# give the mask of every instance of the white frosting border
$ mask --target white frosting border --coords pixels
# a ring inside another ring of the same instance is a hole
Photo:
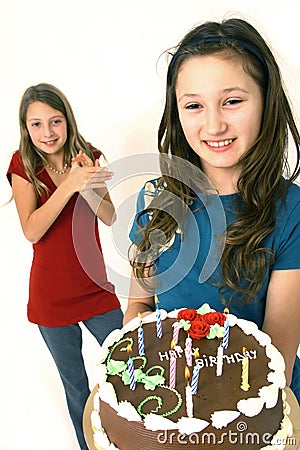
[[[286,442],[288,438],[292,436],[293,432],[293,426],[289,418],[290,408],[289,404],[286,400],[286,395],[284,391],[282,391],[283,404],[283,408],[284,416],[281,422],[279,430],[273,436],[271,441],[271,445],[265,446],[260,448],[260,450],[284,450],[285,446],[286,445],[278,444],[278,442]],[[91,421],[92,425],[93,433],[94,444],[97,449],[112,450],[120,450],[114,444],[110,442],[106,433],[101,424],[101,421],[99,413],[101,407],[95,408],[96,404],[100,405],[99,398],[99,393],[97,392],[94,397],[94,409],[91,414]],[[179,428],[179,432],[182,434],[186,432]],[[181,419],[190,420],[187,418],[183,418]],[[193,420],[199,420],[198,418]],[[194,419],[190,419],[191,421]]]
[[[271,369],[266,378],[271,384],[260,389],[257,397],[242,399],[236,403],[237,410],[223,411],[215,411],[211,416],[212,426],[219,429],[225,427],[241,413],[248,417],[253,417],[260,413],[264,406],[271,409],[277,404],[279,389],[283,389],[287,385],[284,373],[285,365],[283,357],[272,343],[270,336],[258,329],[256,323],[243,319],[238,319],[235,315],[228,313],[228,319],[230,328],[236,325],[247,335],[252,335],[265,350],[267,356],[270,360],[267,366]],[[119,404],[112,384],[106,381],[105,367],[103,363],[108,355],[110,347],[121,339],[128,332],[138,328],[141,320],[143,324],[157,321],[155,312],[140,319],[135,317],[121,329],[114,330],[105,340],[101,348],[99,364],[99,377],[98,403],[100,398],[111,406],[121,416],[130,421],[138,421],[137,412],[130,402]],[[199,431],[199,427],[203,429],[210,423],[200,419],[182,417],[177,423],[159,416],[161,430],[178,429],[181,434],[190,434]],[[284,447],[276,445],[276,440],[281,442],[293,434],[293,426],[288,416],[290,408],[285,399],[286,394],[282,391],[284,406],[284,416],[279,431],[273,436],[272,445],[264,448],[283,449]],[[105,432],[94,417],[97,410],[100,420],[99,411],[95,406],[96,400],[94,400],[94,410],[91,417],[95,444],[107,450],[119,450],[109,442]],[[175,310],[169,313],[160,309],[162,321],[168,318],[176,318],[179,310]],[[153,428],[152,421],[145,419],[144,424],[147,430]],[[154,429],[157,431],[157,421],[155,421]]]

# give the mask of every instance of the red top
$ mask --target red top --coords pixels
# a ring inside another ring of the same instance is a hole
[[[29,287],[29,297],[27,311],[29,321],[41,325],[50,327],[63,326],[78,322],[103,313],[119,308],[120,304],[114,292],[114,286],[108,281],[99,237],[98,224],[95,215],[82,197],[77,192],[71,198],[55,221],[41,239],[33,245],[33,259],[31,269]],[[37,168],[38,177],[49,189],[49,194],[45,193],[38,200],[39,207],[55,192],[56,186],[47,172],[44,168]],[[11,173],[16,174],[29,181],[25,173],[20,153],[18,150],[13,155],[7,174],[8,179],[11,184]]]

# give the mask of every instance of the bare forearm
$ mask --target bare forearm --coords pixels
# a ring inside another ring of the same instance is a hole
[[[129,298],[128,305],[126,312],[125,312],[123,321],[124,325],[128,322],[134,318],[138,316],[140,313],[142,317],[147,314],[153,312],[153,308],[148,304],[147,304],[143,301],[136,301],[132,302]]]
[[[23,231],[25,236],[30,242],[35,243],[39,241],[44,235],[48,230],[57,218],[71,197],[72,196],[61,184],[43,205],[32,212],[28,218],[27,221],[22,224]]]
[[[115,209],[106,190],[97,190],[84,190],[79,193],[85,200],[88,204],[97,217],[105,224],[109,226],[113,224],[116,219]]]
[[[154,310],[154,297],[141,286],[140,282],[139,282],[132,273],[130,288],[130,292],[128,302],[128,306],[126,311],[124,317],[123,323],[125,324],[135,317],[137,317],[139,312],[143,316],[150,313]]]
[[[263,331],[267,332],[271,337],[273,343],[282,354],[285,360],[286,368],[286,378],[288,386],[291,383],[293,368],[297,351],[299,345],[300,339],[299,316],[300,312],[300,269],[292,269],[290,270],[278,270],[272,272],[268,289],[265,316],[263,326]]]

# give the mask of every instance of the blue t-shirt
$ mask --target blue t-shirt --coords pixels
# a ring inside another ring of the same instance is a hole
[[[219,292],[219,282],[222,281],[220,257],[224,243],[224,229],[236,219],[235,211],[242,206],[240,198],[237,194],[221,196],[214,195],[206,196],[199,193],[199,198],[190,204],[185,218],[184,233],[178,228],[170,243],[166,245],[161,249],[155,265],[155,276],[157,283],[156,293],[159,298],[160,307],[168,311],[178,308],[185,307],[196,309],[204,303],[208,303],[215,310],[222,311],[224,307]],[[300,269],[300,187],[295,184],[290,184],[285,201],[277,203],[276,227],[263,241],[263,247],[273,249],[275,257],[274,264],[266,269],[264,281],[256,300],[248,304],[243,304],[238,301],[239,297],[238,293],[229,307],[230,312],[241,318],[252,320],[262,329],[264,317],[267,290],[272,270]],[[157,180],[153,180],[145,184],[138,195],[136,215],[130,234],[131,242],[138,242],[142,236],[137,223],[137,215],[147,207],[153,198]],[[155,246],[155,242],[159,241],[165,245],[164,234],[154,231],[150,238],[151,245]],[[139,221],[143,227],[152,217],[144,213]],[[225,299],[230,297],[232,292],[228,288],[224,294]]]

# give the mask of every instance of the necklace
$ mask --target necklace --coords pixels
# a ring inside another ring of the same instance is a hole
[[[48,163],[44,166],[46,167],[53,172],[60,175],[63,174],[65,174],[68,168],[68,164],[66,163],[64,166],[63,170],[58,170],[53,167],[48,164],[50,163]]]

